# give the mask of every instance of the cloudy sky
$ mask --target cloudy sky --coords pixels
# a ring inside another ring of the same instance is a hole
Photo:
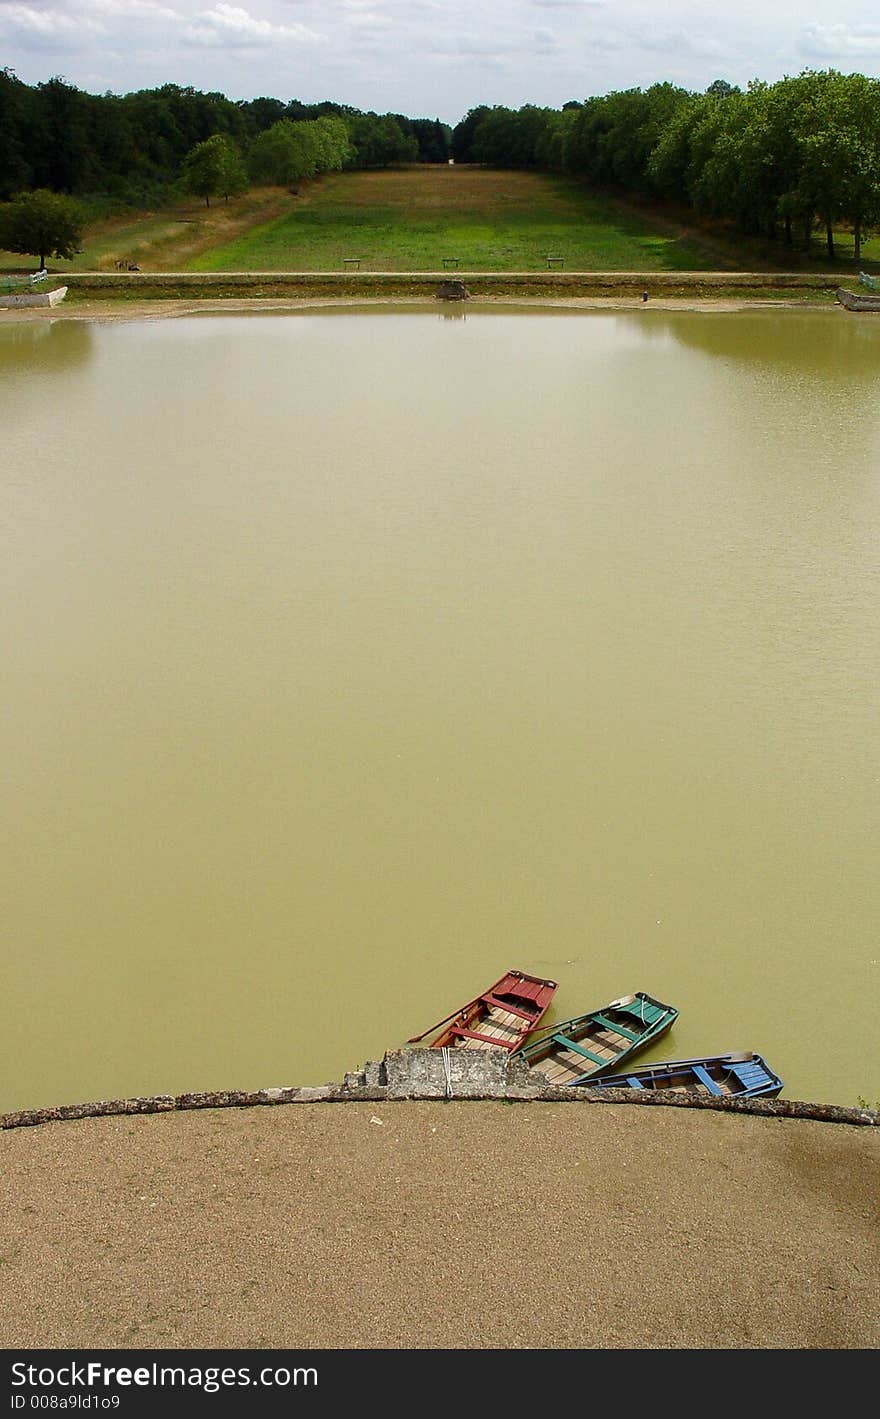
[[[89,92],[123,92],[169,82],[222,92],[235,99],[264,95],[313,101],[329,97],[365,109],[392,110],[455,122],[476,103],[562,105],[566,100],[666,79],[699,90],[719,76],[741,85],[755,77],[772,80],[811,66],[880,75],[880,9],[875,0],[723,0],[424,0],[0,0],[0,63],[31,84],[59,75]]]

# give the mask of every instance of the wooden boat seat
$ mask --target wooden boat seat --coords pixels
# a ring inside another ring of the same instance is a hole
[[[620,1035],[634,1043],[640,1040],[641,1036],[612,1021],[602,1014],[597,1012],[594,1016],[595,1021],[605,1029],[609,1031]]]
[[[696,1064],[693,1067],[694,1074],[709,1092],[711,1094],[715,1096],[720,1096],[725,1092],[710,1076],[704,1066]]]
[[[556,1034],[551,1038],[563,1049],[571,1051],[588,1059],[597,1065],[603,1066],[608,1064],[609,1060],[592,1053],[581,1045],[561,1035]]]
[[[747,1090],[768,1083],[766,1071],[759,1065],[753,1062],[739,1062],[729,1065],[730,1071],[743,1085]]]
[[[500,998],[490,993],[483,996],[482,999],[489,1005],[517,1016],[530,1022],[535,1021],[535,1012],[526,1010],[516,1005],[512,1004],[509,1000]]]
[[[475,1040],[492,1047],[509,1049],[511,1044],[498,1037],[474,1031],[457,1026],[452,1026],[450,1033],[459,1038]]]

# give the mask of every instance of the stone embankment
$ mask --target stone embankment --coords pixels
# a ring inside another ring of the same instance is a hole
[[[249,1091],[216,1091],[113,1100],[13,1112],[0,1116],[0,1128],[10,1129],[85,1118],[219,1108],[231,1108],[291,1104],[457,1100],[591,1104],[621,1104],[700,1109],[781,1118],[802,1118],[815,1121],[868,1126],[880,1126],[880,1111],[781,1099],[745,1099],[619,1089],[561,1088],[550,1086],[518,1057],[511,1057],[505,1050],[472,1050],[404,1049],[387,1052],[382,1061],[368,1061],[362,1069],[346,1074],[342,1082],[312,1087],[280,1087]]]
[[[140,299],[232,297],[435,298],[438,286],[450,278],[442,272],[344,272],[73,272],[63,275],[73,297]],[[583,272],[551,270],[523,272],[459,272],[456,279],[475,297],[529,296],[539,298],[640,296],[646,287],[652,297],[714,298],[724,296],[763,298],[814,295],[832,297],[840,283],[840,274],[743,272]]]

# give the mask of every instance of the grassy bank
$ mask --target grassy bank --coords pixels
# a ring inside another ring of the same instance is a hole
[[[273,221],[193,259],[190,268],[198,270],[339,270],[347,258],[359,258],[365,267],[378,271],[441,270],[444,259],[454,258],[470,271],[515,271],[547,269],[547,254],[563,257],[564,267],[576,270],[681,270],[730,268],[738,264],[732,254],[629,212],[609,199],[590,194],[574,181],[539,174],[454,167],[439,167],[328,175],[304,188],[289,209]]]
[[[201,253],[227,244],[246,231],[258,230],[288,208],[293,199],[285,191],[274,188],[253,188],[246,195],[228,203],[215,201],[209,208],[194,198],[158,211],[127,212],[101,218],[85,226],[82,249],[71,261],[53,260],[49,262],[50,269],[63,274],[80,271],[116,271],[116,263],[139,265],[142,270],[159,271],[180,270]],[[0,249],[0,270],[27,271],[34,269],[35,261]]]
[[[587,190],[573,180],[534,173],[440,166],[332,174],[300,185],[297,193],[281,188],[256,188],[231,202],[215,202],[209,208],[193,199],[165,210],[104,217],[86,226],[82,251],[71,261],[52,260],[50,269],[62,276],[79,272],[113,273],[132,264],[145,273],[310,273],[314,276],[355,274],[352,259],[359,259],[361,271],[413,273],[453,270],[474,274],[548,272],[548,254],[558,259],[551,272],[627,273],[657,276],[709,272],[827,272],[843,281],[854,276],[851,236],[840,235],[840,261],[830,264],[817,238],[809,255],[737,240],[674,213],[644,208]],[[35,261],[0,250],[0,271],[28,271]],[[876,268],[880,241],[865,245],[860,265],[869,270]]]

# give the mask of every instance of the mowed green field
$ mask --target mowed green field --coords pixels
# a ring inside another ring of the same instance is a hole
[[[854,264],[852,232],[837,232],[837,262],[828,262],[823,233],[815,233],[810,253],[787,250],[780,244],[759,243],[704,229],[682,218],[588,191],[575,180],[535,173],[490,170],[477,167],[422,166],[385,171],[338,173],[301,183],[296,195],[281,187],[255,188],[231,202],[184,199],[158,211],[121,213],[87,224],[80,251],[72,260],[50,259],[51,271],[112,271],[133,262],[144,272],[343,271],[347,257],[360,259],[362,271],[442,271],[445,259],[455,258],[461,271],[535,271],[548,269],[547,254],[562,257],[562,269],[570,271],[836,271],[843,277],[857,268],[880,273],[880,240],[875,235],[863,245],[860,261]],[[20,273],[34,268],[35,259],[0,250],[0,272]]]
[[[563,257],[564,269],[651,271],[736,269],[737,255],[720,243],[706,243],[670,223],[634,213],[615,201],[588,193],[574,181],[541,174],[434,165],[389,171],[332,174],[300,187],[300,195],[290,197],[290,211],[192,258],[185,268],[198,271],[273,270],[331,271],[343,269],[346,258],[359,258],[365,271],[440,271],[445,258],[457,258],[463,271],[547,270],[547,254]]]

